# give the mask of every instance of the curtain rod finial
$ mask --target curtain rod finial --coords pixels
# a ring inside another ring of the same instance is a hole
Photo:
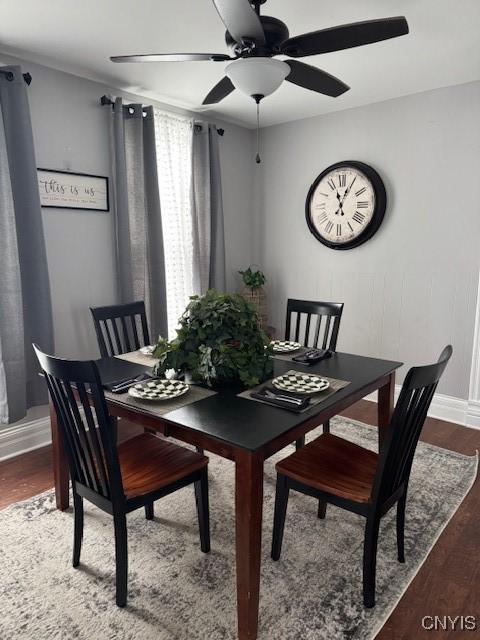
[[[114,103],[111,96],[104,94],[106,95],[101,96],[100,101],[100,102],[102,106],[109,105],[113,105]]]

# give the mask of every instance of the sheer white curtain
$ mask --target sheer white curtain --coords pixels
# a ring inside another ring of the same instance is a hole
[[[193,202],[192,179],[194,120],[190,118],[175,115],[155,109],[154,114],[159,187],[163,229],[169,339],[175,337],[175,330],[178,325],[178,320],[187,305],[189,297],[195,293],[194,270],[194,252],[192,210]]]

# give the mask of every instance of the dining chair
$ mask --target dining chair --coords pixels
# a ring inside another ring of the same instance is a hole
[[[340,303],[316,301],[308,301],[288,298],[286,319],[285,340],[293,340],[302,344],[306,347],[327,349],[335,352],[344,304]],[[305,436],[296,440],[296,449],[305,445]],[[328,419],[323,426],[323,433],[330,433],[330,422]],[[295,328],[292,336],[293,320],[294,313],[296,315]],[[305,323],[302,328],[302,322],[304,314],[306,316]],[[315,327],[313,331],[312,320],[313,316]]]
[[[126,514],[143,507],[148,521],[154,519],[154,502],[190,484],[194,485],[199,526],[201,551],[210,552],[210,538],[207,457],[156,437],[149,433],[143,433],[117,446],[97,366],[93,361],[69,361],[47,355],[34,345],[57,416],[58,424],[69,467],[73,495],[74,515],[73,567],[79,567],[84,521],[83,498],[113,517],[115,541],[116,573],[116,604],[120,607],[126,606],[128,562]]]
[[[130,303],[90,308],[93,318],[101,357],[110,357],[137,350],[141,347],[150,345],[150,338],[146,316],[145,305],[143,301],[139,301]]]
[[[399,563],[405,562],[404,537],[406,501],[411,468],[417,444],[431,402],[441,376],[452,354],[452,346],[446,346],[436,364],[410,368],[404,381],[380,455],[332,434],[324,434],[286,458],[276,464],[277,480],[271,558],[279,561],[281,552],[289,493],[291,489],[318,499],[318,517],[324,518],[326,514],[326,504],[330,503],[366,518],[363,559],[363,605],[369,608],[375,606],[375,587],[377,544],[380,520],[396,503],[397,507],[396,528],[398,556]]]
[[[90,308],[94,322],[97,339],[101,357],[112,357],[137,350],[142,346],[150,346],[150,340],[144,301],[137,301],[130,303]],[[203,454],[204,450],[200,447],[196,447],[197,452]]]

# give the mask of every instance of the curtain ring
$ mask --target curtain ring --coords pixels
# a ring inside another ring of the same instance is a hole
[[[0,73],[1,73],[6,76],[7,81],[13,81],[14,79],[14,73],[11,71],[7,71],[0,69]]]

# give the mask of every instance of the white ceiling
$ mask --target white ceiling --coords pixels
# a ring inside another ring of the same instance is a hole
[[[46,0],[0,0],[0,50],[79,75],[108,83],[114,87],[190,109],[208,113],[248,126],[255,126],[255,110],[253,101],[238,92],[233,93],[213,109],[199,106],[211,87],[222,77],[225,64],[209,62],[142,64],[113,64],[108,56],[131,53],[190,52],[228,52],[224,42],[224,27],[210,0]],[[352,89],[339,98],[329,98],[285,82],[278,91],[262,103],[262,122],[264,126],[357,106],[430,89],[480,80],[480,0],[341,0],[268,0],[261,10],[286,22],[292,35],[359,20],[405,15],[410,25],[410,34],[396,39],[340,52],[305,58],[305,62],[318,66],[346,82]]]

